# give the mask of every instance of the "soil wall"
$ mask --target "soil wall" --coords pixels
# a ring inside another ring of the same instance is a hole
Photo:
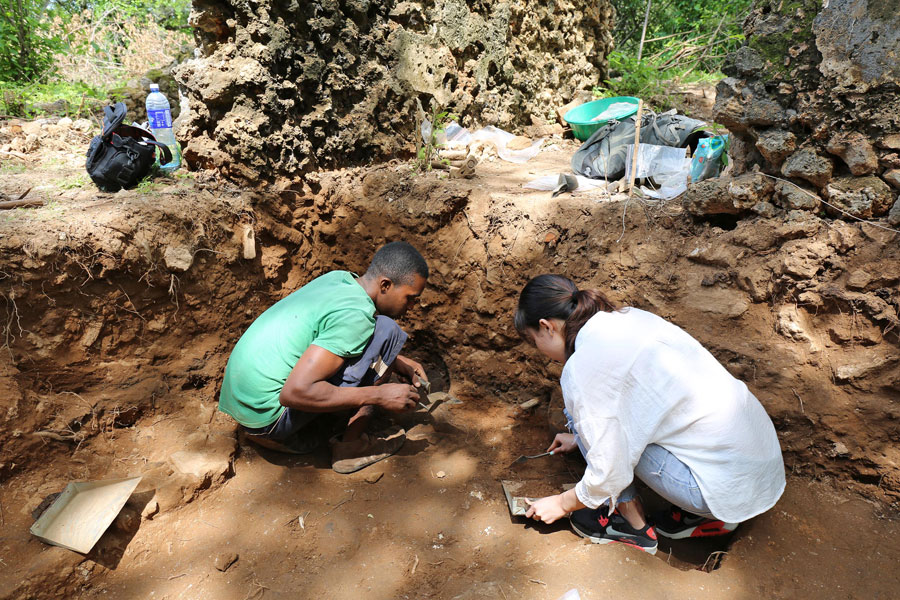
[[[418,99],[427,111],[431,101],[458,114],[464,124],[491,124],[507,129],[531,123],[530,116],[556,121],[555,109],[569,101],[575,91],[588,89],[605,77],[614,11],[608,1],[569,0],[550,4],[534,1],[459,0],[370,2],[365,0],[306,2],[261,2],[197,0],[190,19],[203,55],[177,68],[176,77],[189,95],[191,110],[178,135],[189,140],[184,155],[193,168],[216,168],[229,176],[256,182],[295,176],[335,165],[362,164],[414,151]]]
[[[135,192],[100,196],[69,207],[65,221],[7,223],[0,238],[0,287],[5,305],[3,371],[6,390],[0,435],[0,479],[5,480],[49,458],[67,456],[74,446],[96,442],[144,419],[164,419],[183,411],[207,411],[212,434],[229,424],[213,418],[218,384],[232,344],[257,314],[310,279],[332,268],[364,271],[373,250],[388,239],[411,240],[427,256],[433,272],[419,306],[403,324],[411,333],[412,352],[450,383],[456,395],[482,402],[517,402],[537,397],[558,408],[558,367],[547,364],[517,337],[510,321],[518,292],[529,276],[542,272],[564,272],[582,284],[607,289],[616,300],[653,311],[688,329],[757,394],[777,424],[789,469],[795,473],[836,479],[870,496],[896,500],[900,494],[898,292],[900,261],[896,234],[863,224],[825,221],[811,214],[790,220],[749,219],[728,230],[693,222],[682,214],[647,210],[574,197],[561,204],[537,194],[490,192],[480,182],[411,175],[408,165],[388,164],[376,168],[325,173],[311,189],[273,193],[211,192],[191,183],[149,197]],[[241,236],[248,226],[256,232],[256,258],[243,260]],[[496,184],[509,176],[502,165],[486,166],[485,176]],[[175,490],[189,498],[204,481]]]

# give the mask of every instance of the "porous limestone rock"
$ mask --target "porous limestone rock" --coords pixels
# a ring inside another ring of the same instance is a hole
[[[290,179],[317,169],[370,161],[415,151],[419,102],[427,112],[430,101],[461,116],[462,125],[493,125],[509,130],[528,124],[532,114],[552,123],[556,108],[570,101],[579,91],[589,90],[606,76],[613,12],[610,1],[567,0],[549,4],[533,0],[513,3],[495,0],[439,0],[435,2],[355,0],[341,3],[322,0],[295,2],[227,0],[195,0],[190,18],[202,55],[176,68],[175,76],[188,93],[191,113],[183,122],[183,135],[190,139],[183,153],[190,166],[217,169],[227,175],[257,182]]]
[[[879,178],[874,176],[865,177],[841,177],[833,179],[826,187],[824,192],[830,203],[854,217],[861,218],[868,218],[885,215],[889,211],[894,200],[894,196],[889,186]],[[826,207],[829,211],[835,211],[830,207]]]

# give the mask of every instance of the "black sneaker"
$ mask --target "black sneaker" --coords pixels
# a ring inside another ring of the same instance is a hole
[[[597,509],[584,508],[573,512],[570,516],[570,520],[573,530],[582,537],[589,539],[592,543],[603,544],[618,542],[628,544],[652,555],[656,555],[658,544],[653,527],[648,524],[639,530],[634,528],[620,515],[616,511],[609,519],[605,515],[607,508],[601,507]]]
[[[671,539],[678,539],[727,535],[736,529],[739,523],[730,523],[719,520],[705,518],[683,510],[673,504],[669,510],[654,514],[651,519],[659,535]]]

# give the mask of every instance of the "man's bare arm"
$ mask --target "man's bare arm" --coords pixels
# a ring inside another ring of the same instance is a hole
[[[279,401],[284,406],[307,412],[334,412],[347,409],[357,409],[366,405],[379,406],[387,410],[399,412],[414,408],[419,397],[417,390],[414,386],[403,384],[386,384],[378,386],[356,387],[338,387],[326,381],[339,371],[345,359],[315,345],[310,345],[300,358],[292,370],[280,394]]]

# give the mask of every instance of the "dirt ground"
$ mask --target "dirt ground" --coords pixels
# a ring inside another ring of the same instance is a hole
[[[236,189],[205,174],[186,173],[128,192],[101,195],[85,178],[78,148],[91,134],[59,130],[44,147],[0,164],[0,192],[9,197],[43,198],[47,205],[0,213],[0,284],[5,306],[0,372],[4,388],[0,450],[0,598],[102,597],[115,598],[557,598],[573,587],[585,598],[626,597],[697,598],[891,598],[900,584],[897,500],[900,494],[898,337],[894,324],[900,260],[896,235],[867,225],[802,217],[695,224],[678,206],[611,201],[598,191],[549,199],[549,193],[523,190],[522,183],[540,175],[566,170],[573,143],[557,141],[526,165],[485,161],[474,180],[445,180],[437,173],[416,176],[402,162],[330,173],[268,193]],[[583,467],[575,457],[548,457],[510,469],[513,458],[543,450],[559,427],[558,370],[520,343],[510,324],[516,293],[531,275],[554,270],[609,291],[616,299],[656,312],[689,330],[758,395],[777,425],[789,474],[787,492],[775,508],[739,528],[731,540],[663,544],[655,558],[623,546],[591,546],[563,525],[537,526],[510,519],[498,480],[523,479],[534,495],[577,480]],[[239,444],[231,420],[214,409],[222,370],[234,341],[258,313],[303,283],[333,267],[361,271],[377,245],[400,236],[414,242],[431,262],[429,288],[403,325],[410,333],[410,353],[426,364],[436,386],[461,402],[396,418],[410,433],[400,454],[352,476],[331,472],[326,452],[287,458]],[[121,515],[88,556],[45,545],[28,534],[34,508],[68,482],[141,474],[144,479]],[[251,227],[257,239],[255,259],[243,259],[241,237]],[[533,397],[541,400],[533,410],[517,406]]]

